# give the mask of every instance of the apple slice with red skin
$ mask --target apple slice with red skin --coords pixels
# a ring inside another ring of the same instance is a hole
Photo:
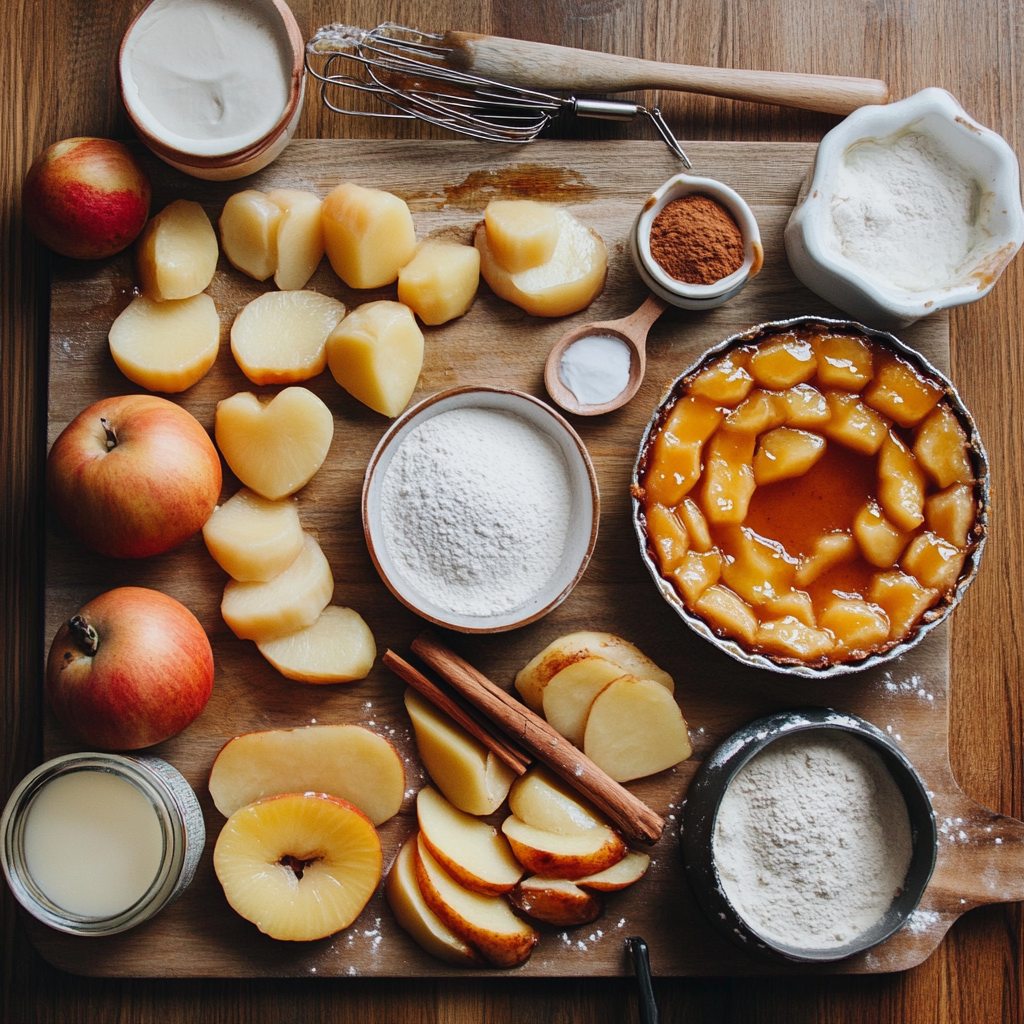
[[[426,847],[420,834],[417,844],[416,876],[424,901],[443,923],[465,942],[479,951],[495,967],[514,967],[526,961],[539,938],[535,930],[513,913],[505,899],[500,896],[486,896],[466,889],[448,875]]]
[[[228,741],[215,759],[209,778],[209,790],[217,809],[227,817],[242,807],[262,798],[284,792],[300,791],[326,792],[357,806],[377,827],[399,811],[404,797],[405,775],[401,759],[388,741],[370,730],[357,725],[319,725],[293,729],[267,730],[243,734]]]
[[[155,744],[180,732],[202,712],[212,692],[215,671],[211,645],[204,630],[192,612],[174,598],[149,588],[125,587],[108,591],[91,600],[59,628],[51,644],[46,671],[46,693],[53,711],[65,727],[93,747],[115,750],[137,749]]]
[[[574,879],[602,871],[621,860],[628,852],[622,837],[606,826],[598,826],[580,834],[561,834],[530,826],[513,815],[504,820],[502,829],[518,861],[528,870],[541,876]]]
[[[603,910],[603,899],[598,895],[584,890],[568,879],[550,878],[535,875],[525,879],[517,885],[508,898],[515,907],[536,920],[562,927],[570,927],[588,923],[599,917]]]
[[[152,395],[128,395],[104,399],[84,409],[64,430],[51,447],[47,462],[47,493],[57,513],[73,535],[97,553],[120,558],[145,557],[171,551],[197,532],[211,515],[220,495],[222,476],[220,458],[206,431],[191,414],[171,401]]]
[[[241,808],[228,819],[216,843],[213,858],[215,871],[231,907],[270,937],[283,940],[306,941],[323,938],[351,925],[375,891],[381,875],[382,857],[380,839],[370,820],[349,802],[321,793],[289,793],[270,797]]]
[[[508,842],[500,832],[488,823],[462,811],[452,805],[430,786],[422,788],[417,796],[417,813],[421,840],[442,867],[460,884],[473,891],[488,895],[498,895],[512,890],[523,874],[523,869],[514,856]]]
[[[416,876],[416,835],[412,835],[402,847],[387,876],[385,891],[389,904],[399,925],[426,951],[439,958],[459,966],[479,966],[487,963],[476,950],[461,939],[432,911],[423,898]]]
[[[575,880],[576,885],[583,889],[604,892],[618,891],[631,885],[644,876],[650,864],[650,856],[640,851],[630,850],[622,860],[602,871]]]

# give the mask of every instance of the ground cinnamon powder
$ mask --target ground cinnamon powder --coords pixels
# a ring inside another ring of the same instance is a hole
[[[742,233],[731,215],[721,204],[707,196],[692,194],[668,203],[653,220],[650,236],[650,250],[654,259],[669,276],[684,283],[700,285],[711,284],[737,271],[745,260]]]

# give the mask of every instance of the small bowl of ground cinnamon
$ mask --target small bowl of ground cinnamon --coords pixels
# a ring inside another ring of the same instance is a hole
[[[763,255],[758,225],[748,205],[737,192],[716,180],[680,174],[670,179],[650,196],[637,218],[630,240],[633,261],[642,280],[654,293],[673,305],[691,309],[707,309],[720,305],[736,295],[762,267]]]

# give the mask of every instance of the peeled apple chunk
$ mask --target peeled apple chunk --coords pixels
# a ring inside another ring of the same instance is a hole
[[[376,647],[372,632],[359,614],[350,608],[328,605],[313,624],[290,634],[258,643],[260,652],[274,668],[288,679],[314,684],[324,684],[348,682],[365,678],[369,674],[376,656]]]
[[[453,879],[470,890],[488,895],[496,895],[511,891],[522,876],[524,871],[513,855],[508,842],[500,832],[485,821],[457,809],[429,786],[422,788],[417,796],[417,814],[421,841],[444,869]]]
[[[465,942],[478,951],[495,967],[514,967],[528,959],[539,938],[535,930],[515,915],[503,897],[485,895],[466,889],[448,875],[426,847],[420,835],[418,840],[416,864],[418,883],[425,902],[441,921]]]
[[[484,215],[484,223],[488,245],[496,263],[509,274],[516,274],[547,263],[554,253],[560,233],[560,224],[557,207],[530,200],[494,200],[487,204]]]
[[[400,270],[412,257],[416,245],[414,224],[408,206],[402,199],[388,192],[366,188],[350,182],[339,185],[324,199],[321,211],[325,250],[334,272],[351,288],[380,288],[395,281]]]
[[[320,725],[301,728],[260,731],[237,736],[226,743],[214,761],[209,780],[209,790],[217,809],[227,817],[254,801],[282,793],[299,792],[321,792],[345,800],[357,807],[376,827],[397,813],[403,801],[405,781],[401,758],[387,740],[367,729],[357,725]]]
[[[405,705],[412,721],[421,762],[438,788],[455,807],[470,814],[487,815],[497,810],[509,792],[515,774],[479,741],[410,687],[404,697]]]
[[[137,296],[113,322],[108,337],[112,357],[120,370],[131,381],[152,391],[174,393],[184,391],[203,377],[214,364],[219,349],[220,321],[213,299],[204,292],[187,298],[157,302],[144,295]]]
[[[515,679],[515,687],[526,705],[539,714],[543,709],[543,690],[555,674],[574,662],[591,657],[600,657],[620,665],[625,672],[657,681],[671,693],[675,687],[672,678],[631,643],[613,634],[587,631],[568,634],[558,638],[541,651],[520,670]]]
[[[215,509],[203,528],[203,536],[211,556],[234,579],[244,581],[268,581],[280,574],[293,562],[304,546],[304,537],[296,505],[290,501],[271,501],[243,487],[229,500]]]
[[[328,336],[346,314],[343,302],[315,292],[300,290],[267,292],[247,304],[236,317],[231,329],[231,350],[240,368],[252,382],[259,385],[292,383],[309,379],[324,371],[327,361],[325,347]]]
[[[586,755],[616,781],[623,782],[660,772],[688,758],[692,752],[686,724],[672,694],[653,680],[625,676],[609,685],[593,702],[587,722],[583,748]]]
[[[221,606],[221,613],[226,623],[239,638],[253,640],[260,643],[293,633],[315,622],[333,596],[334,582],[330,567],[319,545],[313,537],[305,534],[303,549],[287,569],[268,582],[243,582],[232,580],[225,585]]]
[[[564,316],[578,311],[589,305],[603,289],[607,268],[607,250],[601,238],[565,210],[557,212],[559,233],[554,251],[546,262],[517,273],[511,273],[500,265],[489,244],[485,221],[477,226],[473,243],[481,255],[481,273],[487,283],[498,296],[519,306],[531,315],[551,317]]]
[[[435,956],[457,966],[479,966],[485,962],[481,956],[441,921],[424,901],[416,876],[416,839],[415,834],[403,845],[388,874],[385,887],[386,897],[398,923],[423,949]]]
[[[375,411],[394,418],[406,407],[415,389],[423,363],[424,341],[412,311],[401,303],[382,300],[358,307],[337,326],[327,339],[326,350],[328,365],[336,381],[355,398]]]
[[[287,387],[266,404],[249,392],[238,393],[218,403],[215,418],[215,436],[218,446],[228,465],[242,483],[262,496],[273,500],[285,497],[304,486],[321,466],[329,450],[334,430],[333,416],[327,406],[307,388]]]
[[[219,251],[216,235],[204,209],[194,201],[179,199],[170,204],[148,222],[137,244],[137,265],[144,295],[155,301],[188,298],[201,292],[210,285],[215,272]]]
[[[275,272],[277,264],[277,237],[282,210],[262,192],[250,189],[231,195],[224,206],[219,222],[221,242],[225,256],[234,267],[258,281],[266,280]]]
[[[371,821],[350,803],[329,795],[309,792],[277,795],[241,808],[229,818],[216,842],[213,858],[215,871],[231,907],[273,939],[307,941],[328,937],[353,923],[372,896],[381,877],[382,855],[380,840]]]
[[[323,228],[321,218],[322,200],[315,194],[295,189],[279,188],[267,192],[267,198],[282,211],[277,232],[277,261],[273,280],[280,290],[302,289],[316,270],[324,254]]]
[[[398,300],[412,310],[427,325],[440,325],[466,313],[472,304],[479,284],[480,255],[477,249],[472,246],[427,240],[421,244],[412,259],[398,273]]]

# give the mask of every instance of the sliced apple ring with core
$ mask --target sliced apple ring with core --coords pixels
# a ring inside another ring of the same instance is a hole
[[[257,643],[260,652],[285,678],[312,684],[328,684],[348,682],[363,679],[369,674],[376,656],[376,647],[372,632],[359,614],[350,608],[328,605],[312,625],[278,638]]]
[[[404,702],[413,724],[421,761],[437,787],[454,806],[469,814],[486,815],[493,813],[504,801],[516,774],[489,751],[479,741],[414,690],[409,687],[405,693]]]
[[[496,828],[481,820],[456,808],[430,787],[424,787],[417,796],[417,815],[422,841],[438,862],[453,879],[470,890],[487,895],[498,895],[512,890],[523,874],[523,869],[514,856],[507,840]]]
[[[215,759],[209,779],[209,790],[217,809],[226,816],[259,799],[285,792],[323,792],[347,801],[360,809],[376,827],[398,812],[404,799],[405,777],[401,758],[387,740],[368,729],[354,725],[326,725],[248,733],[229,740]]]
[[[539,829],[568,835],[585,833],[597,827],[609,827],[609,822],[594,806],[585,801],[564,782],[544,767],[533,767],[515,781],[509,793],[509,807],[513,814],[527,824]]]
[[[603,900],[599,895],[584,890],[568,879],[548,878],[532,876],[522,881],[508,897],[515,907],[532,918],[560,927],[571,927],[594,921],[603,912]]]
[[[502,829],[517,859],[528,870],[541,876],[574,879],[602,871],[621,860],[627,854],[627,848],[620,835],[606,826],[598,826],[583,833],[566,835],[547,831],[527,824],[513,814],[503,822]]]
[[[221,606],[221,613],[226,623],[239,638],[253,640],[260,643],[290,634],[313,624],[331,600],[334,588],[334,581],[329,564],[316,540],[310,534],[304,534],[304,548],[288,568],[268,582],[246,582],[231,580],[225,586]]]
[[[381,875],[382,857],[380,840],[372,823],[361,811],[342,799],[319,793],[291,793],[271,797],[241,808],[229,818],[216,842],[213,858],[215,871],[231,907],[270,937],[285,940],[308,941],[328,937],[353,923],[375,891]]]
[[[651,775],[671,767],[688,758],[692,752],[686,724],[672,694],[652,680],[626,676],[610,684],[595,700],[588,716],[583,749],[585,754],[618,783]]]
[[[539,938],[536,931],[513,913],[505,899],[500,896],[487,896],[470,891],[451,878],[432,855],[420,836],[418,840],[416,864],[419,888],[427,905],[456,935],[479,951],[494,967],[514,967],[528,959]]]
[[[482,956],[460,938],[432,911],[423,898],[416,876],[416,835],[408,839],[399,852],[388,874],[385,885],[386,897],[398,924],[428,953],[457,966],[479,966],[485,962]]]
[[[203,528],[204,539],[211,556],[234,580],[267,582],[286,570],[302,550],[305,543],[297,508],[292,500],[271,501],[243,487],[226,502],[215,509]]]

